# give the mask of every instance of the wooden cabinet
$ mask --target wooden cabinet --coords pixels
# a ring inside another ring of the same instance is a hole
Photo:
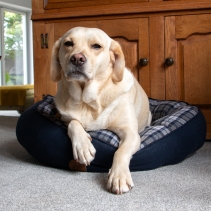
[[[119,41],[123,49],[126,60],[126,64],[131,70],[149,96],[153,98],[159,99],[182,100],[200,107],[205,116],[207,123],[207,138],[211,139],[211,0],[205,0],[112,0],[112,4],[110,0],[94,0],[90,1],[82,0],[32,0],[33,12],[32,16],[33,24],[34,48],[35,92],[35,101],[41,100],[43,95],[50,94],[54,95],[56,91],[56,84],[50,81],[50,76],[49,72],[52,47],[55,41],[71,28],[77,26],[96,27],[102,29],[112,38]]]
[[[191,104],[197,105],[202,111],[206,117],[208,134],[207,137],[211,138],[211,14],[199,14],[197,15],[191,15],[173,16],[165,17],[165,58],[172,57],[175,61],[174,65],[170,66],[166,66],[165,70],[166,76],[166,99],[176,99],[185,101]]]

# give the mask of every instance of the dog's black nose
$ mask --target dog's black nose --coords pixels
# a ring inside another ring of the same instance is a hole
[[[80,53],[76,54],[75,54],[70,58],[70,62],[74,65],[76,66],[80,66],[84,65],[85,62],[86,64],[86,59],[84,55]]]

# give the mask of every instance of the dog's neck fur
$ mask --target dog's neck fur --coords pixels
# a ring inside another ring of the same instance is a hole
[[[67,81],[65,77],[63,77],[59,84],[61,83],[63,84],[61,87],[66,87],[66,90],[60,88],[60,85],[58,85],[58,89],[57,94],[61,96],[64,95],[68,95],[67,97],[63,97],[63,99],[68,99],[68,102],[63,102],[62,104],[66,106],[69,104],[73,106],[86,106],[91,112],[94,116],[99,114],[111,103],[119,96],[129,91],[129,89],[133,86],[134,82],[132,75],[127,69],[125,69],[125,73],[128,77],[123,77],[122,81],[116,83],[112,81],[112,77],[111,76],[108,78],[102,81],[92,80],[85,82],[81,82],[73,80],[74,81]],[[110,92],[114,93],[111,95],[107,93],[112,93]],[[73,93],[72,90],[76,90]],[[62,110],[66,110],[64,107]],[[112,99],[111,97],[107,96],[112,96]]]
[[[74,81],[70,81],[68,82],[64,77],[61,82],[64,84],[67,89],[69,95],[71,99],[71,101],[76,102],[78,103],[76,104],[85,104],[91,108],[91,109],[99,114],[102,110],[104,106],[99,103],[99,99],[100,93],[102,90],[104,86],[104,83],[99,82],[95,80],[91,80],[87,82]],[[75,90],[75,92],[72,92],[72,90]]]

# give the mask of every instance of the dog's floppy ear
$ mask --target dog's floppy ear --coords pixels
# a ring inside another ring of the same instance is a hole
[[[61,80],[61,69],[62,69],[60,64],[59,57],[59,51],[61,43],[61,37],[60,39],[56,41],[53,47],[52,53],[51,64],[50,72],[51,78],[54,82],[56,82],[60,80]]]
[[[110,48],[110,52],[111,58],[113,65],[113,69],[112,80],[115,82],[120,82],[123,78],[125,65],[125,61],[123,52],[119,43],[113,40],[111,42]]]

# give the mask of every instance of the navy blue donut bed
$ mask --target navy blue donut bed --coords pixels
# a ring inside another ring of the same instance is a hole
[[[113,157],[119,143],[119,139],[117,135],[108,130],[88,131],[92,138],[92,143],[97,151],[95,158],[90,165],[85,168],[75,167],[72,152],[71,142],[67,134],[67,129],[64,123],[61,121],[54,103],[54,97],[47,95],[45,99],[37,103],[23,113],[18,120],[16,131],[17,138],[19,142],[31,155],[44,164],[50,166],[58,168],[76,170],[80,170],[92,172],[107,172],[112,164]],[[150,109],[152,113],[152,123],[140,134],[142,141],[139,151],[132,157],[130,164],[130,170],[135,171],[148,170],[157,168],[161,166],[176,164],[182,161],[188,156],[196,151],[203,146],[206,136],[206,124],[204,116],[198,108],[184,102],[149,99],[150,105]]]

